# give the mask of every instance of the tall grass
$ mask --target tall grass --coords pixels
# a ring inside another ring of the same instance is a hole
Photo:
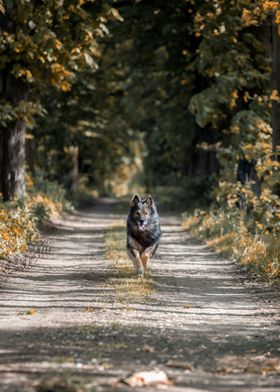
[[[224,210],[212,210],[208,211],[197,210],[192,214],[183,213],[182,226],[191,233],[195,237],[207,242],[208,246],[218,252],[232,256],[240,264],[247,267],[256,275],[276,282],[280,282],[280,241],[276,234],[266,231],[255,233],[250,232],[246,225],[246,214],[240,216],[240,211],[235,212]]]

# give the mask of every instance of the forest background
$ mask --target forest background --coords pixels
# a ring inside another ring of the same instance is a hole
[[[86,204],[95,196],[125,196],[133,191],[150,192],[169,209],[186,210],[183,223],[187,229],[219,251],[231,254],[240,262],[271,279],[280,279],[279,249],[280,213],[279,192],[280,98],[280,10],[278,1],[258,0],[173,1],[145,0],[41,0],[0,0],[0,188],[2,196],[0,222],[1,258],[27,250],[27,243],[38,234],[38,226],[70,206],[65,195],[73,203]]]

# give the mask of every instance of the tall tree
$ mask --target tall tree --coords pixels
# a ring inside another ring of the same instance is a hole
[[[0,143],[0,189],[5,200],[16,197],[22,198],[24,194],[24,154],[25,132],[26,127],[33,127],[32,119],[34,114],[42,114],[42,109],[39,102],[35,100],[34,92],[54,86],[58,89],[64,91],[69,91],[77,73],[84,68],[91,68],[96,66],[95,59],[98,54],[96,38],[107,33],[106,22],[108,18],[116,17],[116,12],[107,5],[106,1],[74,0],[50,0],[44,1],[10,0],[3,2],[4,13],[0,17],[0,91],[1,95],[0,108],[0,126],[1,132]]]
[[[276,151],[280,146],[280,9],[278,12],[278,25],[274,19],[272,25],[272,85],[274,93],[275,99],[272,100],[272,117],[273,139],[273,150]],[[280,153],[278,150],[278,158],[280,161]]]

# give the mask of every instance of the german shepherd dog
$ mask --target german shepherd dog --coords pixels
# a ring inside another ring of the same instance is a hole
[[[129,212],[127,219],[127,251],[130,258],[132,259],[136,273],[140,276],[144,274],[144,269],[148,268],[151,257],[154,255],[158,247],[161,234],[161,230],[157,210],[153,199],[149,194],[146,199],[141,199],[139,195],[135,194],[132,198],[130,203]]]

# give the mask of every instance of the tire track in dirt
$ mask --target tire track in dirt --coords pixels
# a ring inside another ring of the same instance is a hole
[[[80,379],[88,390],[131,390],[128,386],[116,382],[134,371],[160,368],[175,382],[167,388],[171,391],[279,391],[279,332],[278,315],[272,291],[260,285],[253,284],[231,261],[215,254],[202,244],[190,238],[181,228],[179,219],[173,216],[162,216],[163,235],[159,251],[152,267],[152,275],[157,292],[146,298],[135,298],[120,302],[114,290],[107,282],[114,272],[104,259],[104,231],[111,223],[124,217],[113,213],[114,208],[101,205],[92,211],[80,212],[68,216],[54,227],[48,235],[49,246],[27,269],[14,272],[2,286],[0,292],[0,390],[9,392],[26,390],[32,391],[41,380],[57,376]],[[153,386],[145,390],[156,390]]]

